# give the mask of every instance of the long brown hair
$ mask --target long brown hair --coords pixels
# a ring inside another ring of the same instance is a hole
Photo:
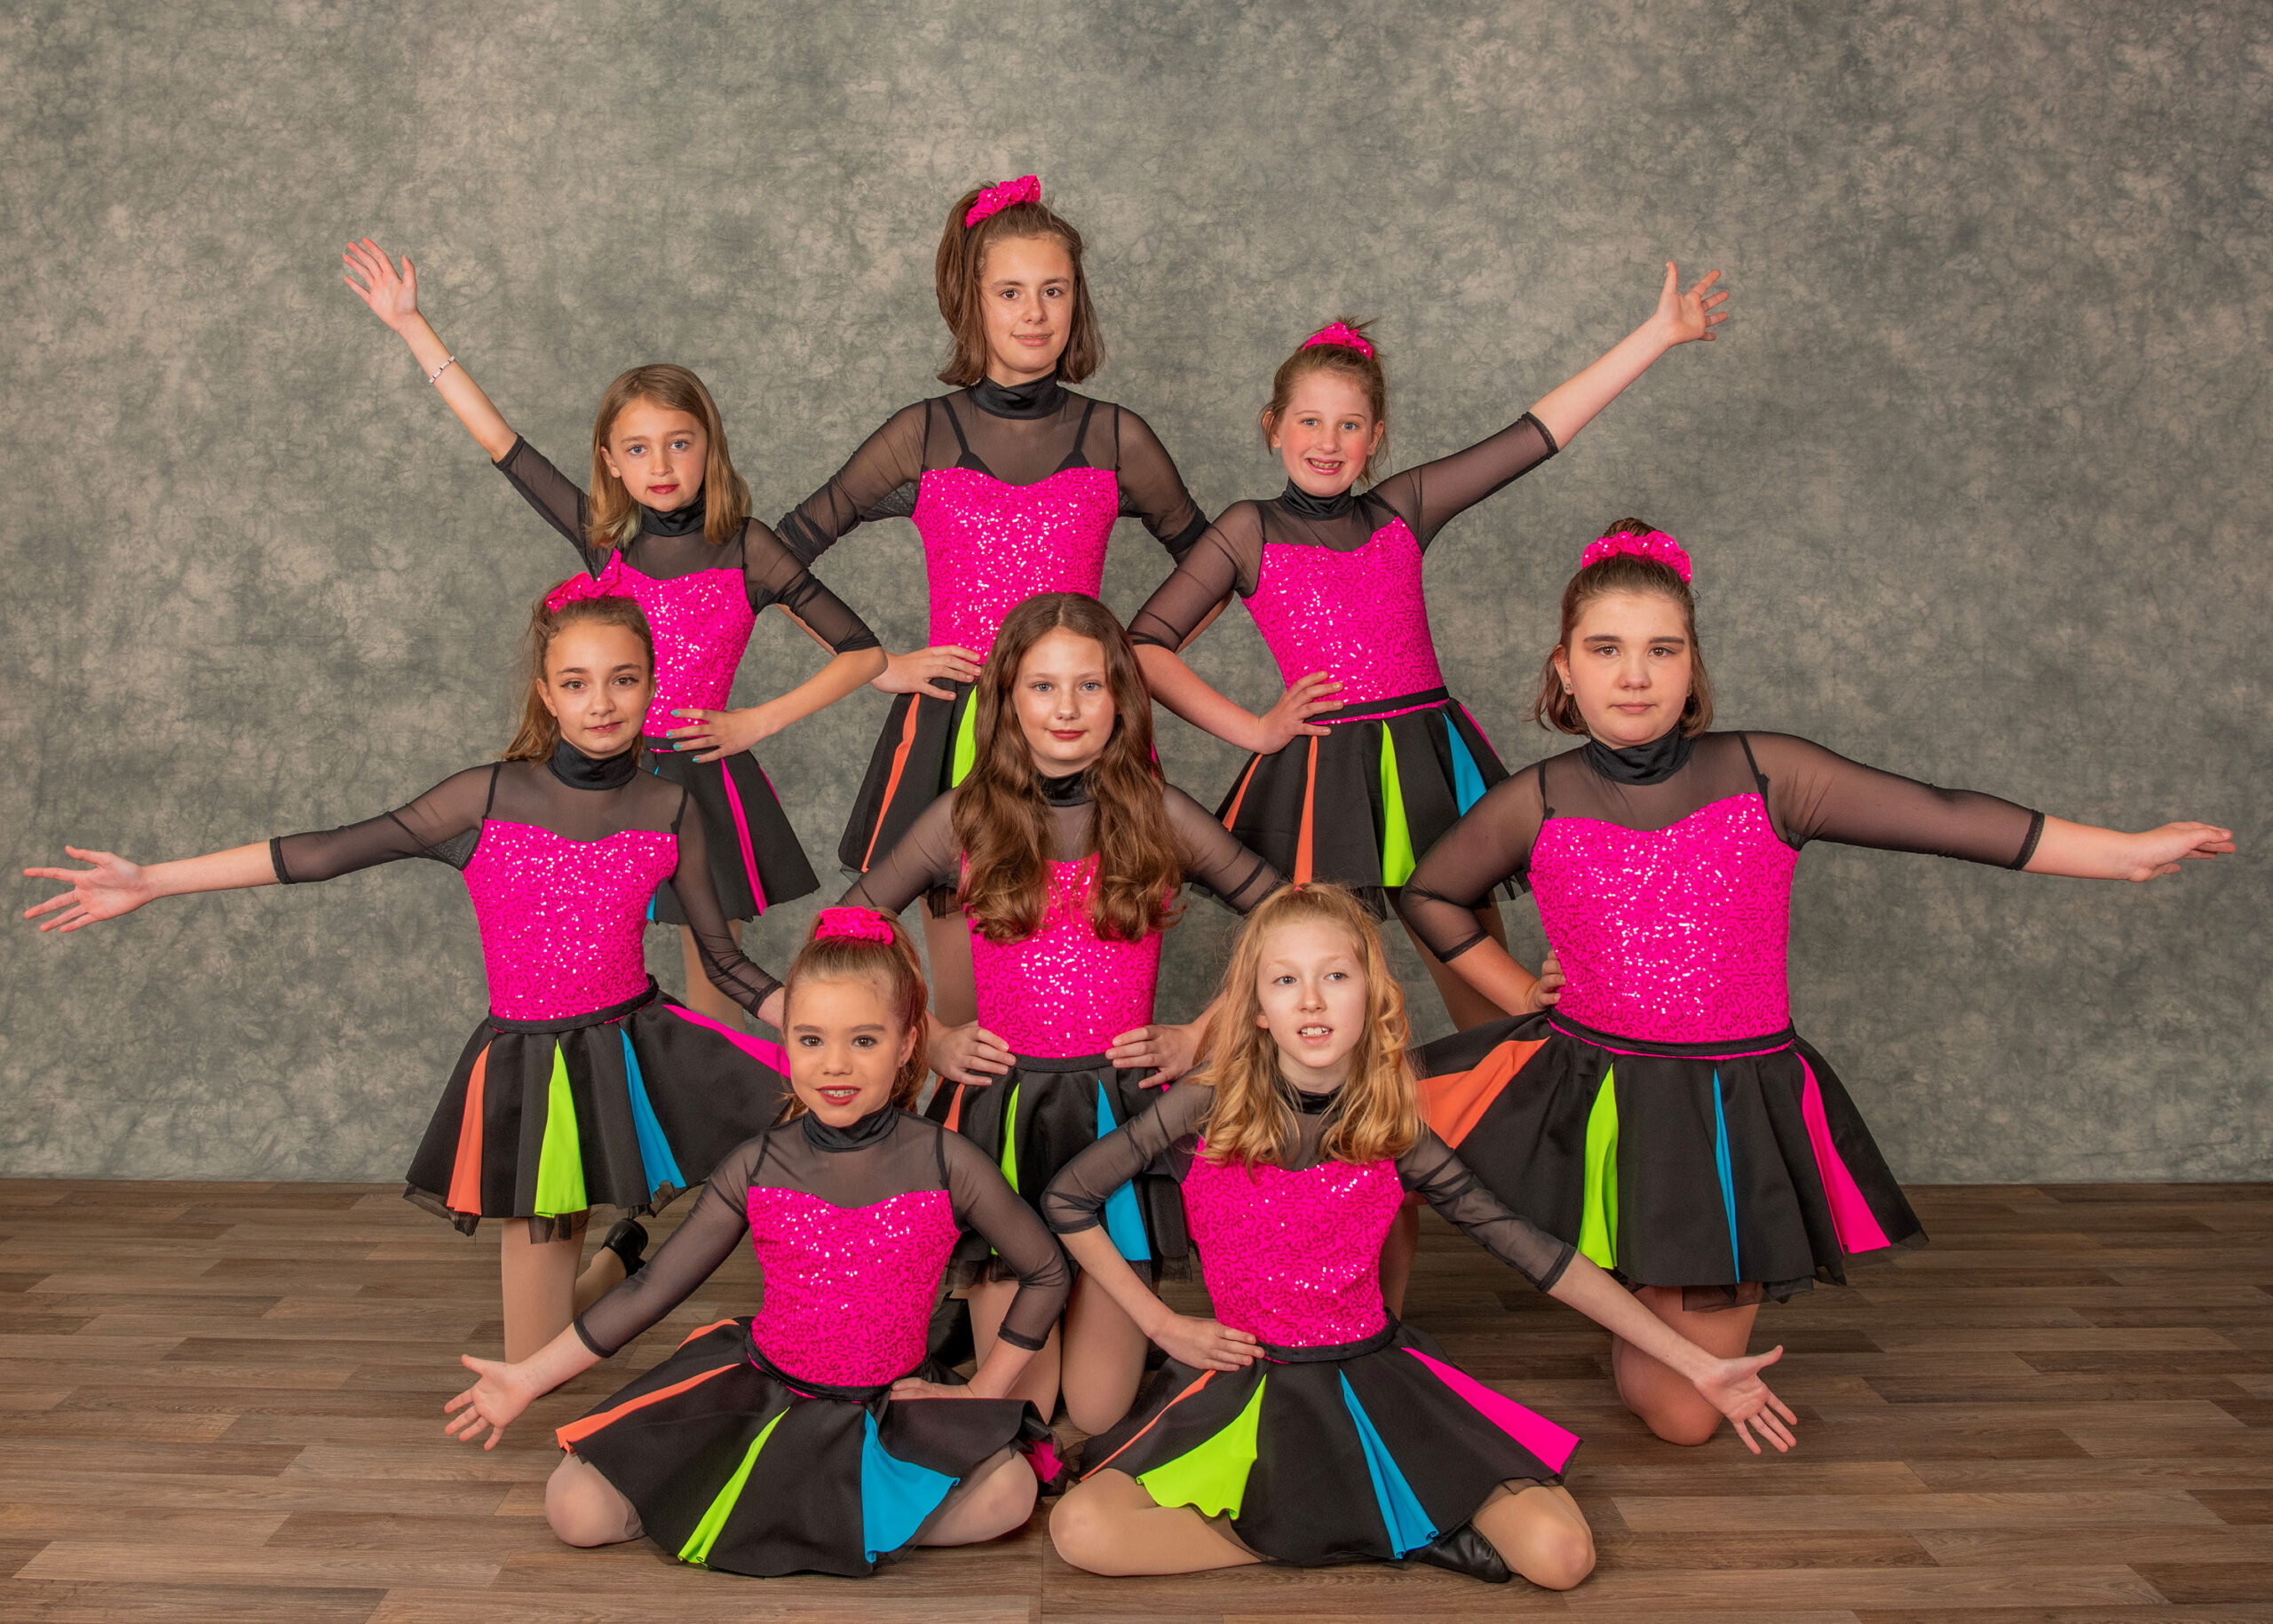
[[[750,492],[733,464],[722,417],[703,382],[690,369],[669,363],[651,363],[625,371],[609,384],[596,412],[592,434],[591,469],[586,540],[594,548],[627,548],[640,532],[640,506],[607,465],[606,446],[616,420],[633,402],[644,400],[660,408],[686,413],[702,422],[708,444],[701,499],[706,503],[704,538],[720,546],[740,533],[750,515]]]
[[[1379,345],[1367,337],[1374,351],[1371,355],[1344,345],[1327,343],[1300,346],[1281,363],[1273,377],[1271,399],[1258,418],[1266,447],[1288,408],[1295,390],[1304,377],[1324,372],[1350,380],[1364,392],[1376,424],[1386,424],[1386,380]],[[1390,439],[1385,432],[1358,473],[1356,484],[1368,484],[1374,479],[1373,468],[1386,456]],[[1338,324],[1364,337],[1371,321],[1343,319]]]
[[[1712,688],[1696,626],[1695,604],[1691,588],[1670,565],[1639,554],[1616,554],[1583,567],[1571,578],[1562,597],[1559,639],[1543,662],[1538,691],[1531,709],[1532,718],[1540,726],[1582,737],[1588,733],[1574,693],[1565,690],[1555,658],[1558,653],[1568,658],[1572,633],[1588,606],[1599,598],[1619,593],[1658,594],[1674,600],[1683,610],[1691,654],[1691,689],[1681,715],[1681,730],[1692,738],[1710,729],[1715,713]],[[1622,518],[1602,535],[1648,535],[1657,528],[1644,519]]]
[[[811,981],[863,978],[874,984],[892,1012],[896,1042],[904,1042],[907,1032],[923,1030],[928,1005],[928,988],[914,946],[898,920],[889,915],[860,908],[871,931],[876,923],[890,927],[889,942],[831,931],[830,915],[857,910],[824,909],[786,975],[784,999],[785,1035],[790,1006],[800,986]],[[928,1075],[927,1046],[919,1040],[895,1073],[889,1102],[894,1109],[912,1110]],[[785,1123],[807,1113],[805,1103],[791,1091],[776,1120]]]
[[[1078,593],[1049,593],[1028,598],[1005,618],[975,687],[977,758],[966,780],[954,791],[953,828],[966,860],[958,904],[989,941],[1008,943],[1031,935],[1041,926],[1049,897],[1046,861],[1049,810],[1016,709],[1014,692],[1021,663],[1034,645],[1054,630],[1096,640],[1105,651],[1107,678],[1116,713],[1113,733],[1088,776],[1095,809],[1090,839],[1099,860],[1087,904],[1089,921],[1100,937],[1136,941],[1170,923],[1182,876],[1181,856],[1168,824],[1154,761],[1151,697],[1132,648],[1120,622],[1096,599]]]
[[[1367,985],[1366,1029],[1351,1056],[1350,1074],[1331,1110],[1321,1144],[1326,1155],[1346,1162],[1366,1163],[1400,1155],[1419,1139],[1422,1123],[1418,1091],[1406,1053],[1411,1033],[1401,988],[1390,971],[1374,917],[1350,891],[1339,885],[1320,883],[1280,887],[1248,915],[1235,942],[1210,1028],[1212,1051],[1191,1080],[1212,1085],[1216,1091],[1203,1132],[1208,1161],[1281,1166],[1296,1140],[1294,1114],[1283,1094],[1276,1042],[1262,1018],[1259,975],[1270,936],[1281,926],[1312,921],[1342,931],[1363,965]]]
[[[989,355],[985,329],[982,278],[986,253],[998,242],[1028,239],[1055,239],[1065,248],[1073,268],[1072,313],[1066,342],[1054,376],[1065,383],[1078,383],[1095,373],[1104,360],[1102,337],[1086,281],[1081,235],[1069,222],[1039,201],[1010,204],[967,228],[964,217],[986,188],[978,186],[964,194],[950,209],[935,259],[935,288],[939,310],[954,337],[951,358],[937,375],[941,382],[960,386],[974,385],[986,376]]]
[[[574,598],[556,608],[549,607],[546,595],[536,599],[523,638],[520,663],[524,697],[523,713],[516,733],[500,759],[512,761],[546,761],[553,756],[561,738],[558,721],[542,699],[547,654],[551,642],[566,628],[579,624],[616,625],[633,633],[643,646],[651,678],[655,669],[653,630],[637,601],[624,596],[602,596]]]

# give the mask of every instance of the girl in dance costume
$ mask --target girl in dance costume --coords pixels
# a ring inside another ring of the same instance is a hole
[[[1260,422],[1265,443],[1281,456],[1288,482],[1279,495],[1225,509],[1129,624],[1154,695],[1177,715],[1254,755],[1218,808],[1223,822],[1296,883],[1325,879],[1351,887],[1382,915],[1423,852],[1506,772],[1467,710],[1445,691],[1422,588],[1422,555],[1447,523],[1556,454],[1670,348],[1714,337],[1727,294],[1713,290],[1717,270],[1683,294],[1671,262],[1650,320],[1504,429],[1476,445],[1369,486],[1389,429],[1382,358],[1361,328],[1337,321],[1308,337],[1279,368]],[[1287,685],[1280,699],[1259,717],[1210,687],[1178,654],[1236,592],[1244,598]],[[1464,1029],[1501,1015],[1416,941],[1450,1015]],[[1504,942],[1497,909],[1483,899],[1476,925]]]
[[[1086,1445],[1087,1472],[1052,1516],[1051,1536],[1065,1560],[1101,1574],[1180,1573],[1271,1560],[1302,1565],[1412,1558],[1500,1581],[1516,1572],[1547,1588],[1570,1588],[1591,1571],[1595,1554],[1585,1518],[1558,1479],[1579,1438],[1446,1363],[1436,1343],[1385,1311],[1373,1259],[1407,1192],[1417,1194],[1533,1284],[1666,1359],[1758,1454],[1751,1430],[1787,1449],[1793,1416],[1758,1377],[1782,1351],[1746,1359],[1711,1356],[1652,1317],[1609,1276],[1501,1204],[1420,1120],[1401,993],[1390,975],[1370,912],[1340,886],[1284,887],[1247,917],[1219,1000],[1221,1036],[1203,1071],[1070,1163],[1044,1195],[1044,1213],[1074,1258],[1170,1356],[1136,1412]],[[1164,1165],[1180,1180],[1216,1319],[1177,1316],[1146,1292],[1100,1227],[1111,1192],[1140,1168]]]
[[[1102,338],[1083,273],[1081,234],[1041,202],[1038,179],[1032,176],[965,194],[950,210],[935,258],[937,304],[953,336],[953,356],[938,376],[954,392],[903,408],[864,442],[833,479],[779,522],[782,536],[808,565],[862,520],[892,514],[910,517],[923,543],[931,605],[929,647],[895,657],[873,686],[897,695],[840,844],[839,860],[850,872],[865,872],[893,848],[931,803],[962,781],[980,754],[971,686],[1007,613],[1034,594],[1065,591],[1097,595],[1108,538],[1117,516],[1135,516],[1176,558],[1206,526],[1168,455],[1140,416],[1119,406],[1069,392],[1103,362]],[[972,1016],[962,926],[941,894],[927,908],[934,1007],[959,1025]]]
[[[765,1276],[758,1311],[700,1328],[663,1361],[556,1435],[567,1454],[547,1484],[546,1516],[562,1541],[589,1547],[647,1536],[684,1562],[758,1576],[812,1570],[857,1576],[911,1545],[965,1545],[1022,1528],[1035,1501],[1037,1472],[1057,1473],[1049,1432],[1029,1404],[1006,1398],[1065,1302],[1069,1271],[1047,1231],[975,1146],[910,1112],[924,1079],[925,988],[912,946],[891,921],[867,909],[827,908],[789,971],[786,1030],[792,1097],[779,1122],[727,1156],[686,1220],[637,1277],[615,1287],[534,1357],[506,1365],[465,1357],[478,1381],[447,1404],[453,1434],[492,1446],[531,1401],[609,1356],[697,1291],[747,1234]],[[947,1257],[962,1229],[979,1232],[1018,1272],[1018,1293],[990,1352],[966,1387],[925,1364],[925,1334]]]
[[[502,1267],[506,1357],[526,1358],[568,1324],[574,1301],[590,1301],[635,1266],[645,1233],[627,1221],[578,1279],[587,1208],[600,1204],[644,1213],[668,1202],[773,1116],[781,1097],[780,1052],[657,994],[640,944],[649,896],[668,882],[692,924],[709,980],[741,1007],[769,1021],[779,1018],[778,984],[738,951],[710,883],[703,828],[683,787],[638,769],[638,725],[653,691],[652,635],[638,606],[627,598],[582,597],[537,604],[527,629],[526,704],[520,728],[502,760],[456,773],[401,808],[357,824],[141,867],[111,853],[65,848],[91,867],[26,869],[73,888],[26,911],[66,931],[130,912],[161,896],[321,881],[402,858],[432,858],[461,872],[475,910],[488,978],[491,1012],[466,1044],[408,1172],[405,1196],[471,1234],[482,1217],[504,1218]]]
[[[1505,780],[1422,859],[1401,899],[1411,927],[1479,991],[1510,1012],[1528,1010],[1533,979],[1474,923],[1474,905],[1510,875],[1526,879],[1567,980],[1558,1005],[1445,1039],[1422,1053],[1429,1121],[1493,1190],[1630,1283],[1654,1314],[1715,1353],[1743,1351],[1760,1302],[1842,1277],[1846,1256],[1922,1242],[1921,1227],[1836,1074],[1790,1025],[1786,959],[1792,874],[1808,840],[1936,854],[2039,874],[2142,881],[2234,849],[2229,830],[2187,821],[2134,835],[2076,825],[1977,792],[1942,789],[1870,768],[1791,735],[1712,731],[1713,698],[1696,632],[1689,557],[1670,536],[1630,519],[1589,546],[1563,598],[1560,638],[1543,668],[1534,716],[1588,742]],[[1702,1443],[1719,1422],[1649,1350],[1619,1330],[1612,1359],[1620,1397],[1664,1439]]]
[[[1153,759],[1150,700],[1122,629],[1093,598],[1059,592],[1031,598],[1005,618],[975,690],[976,759],[963,783],[918,817],[906,836],[847,892],[845,900],[895,914],[928,891],[947,889],[966,918],[976,987],[977,1018],[955,1026],[933,1007],[931,1064],[942,1078],[932,1113],[977,1143],[1031,1203],[1071,1156],[1145,1106],[1144,1084],[1163,1084],[1191,1066],[1206,1017],[1185,1026],[1152,1025],[1161,931],[1174,921],[1178,887],[1193,879],[1242,912],[1279,884],[1279,875],[1181,791],[1160,783]],[[1144,1340],[1120,1305],[1082,1279],[1073,1291],[1062,1341],[1063,1392],[1073,1423],[1092,1432],[1124,1414],[1142,1376]],[[1122,1255],[1157,1271],[1187,1258],[1181,1202],[1169,1181],[1138,1176],[1116,1186],[1106,1207],[1109,1232]],[[1009,1289],[980,1247],[965,1251],[957,1283],[969,1285],[975,1338],[983,1355],[1004,1314]],[[1058,1343],[1033,1363],[1018,1390],[1051,1414],[1061,1382]]]
[[[605,592],[633,598],[645,612],[659,645],[656,693],[642,725],[645,765],[689,789],[704,824],[714,885],[738,943],[742,922],[820,885],[753,749],[757,742],[854,692],[884,668],[875,634],[749,513],[749,490],[733,467],[720,416],[706,387],[692,371],[665,363],[634,368],[611,383],[594,417],[590,496],[519,436],[417,309],[416,268],[405,256],[400,273],[369,238],[346,250],[346,282],[403,339],[443,399],[517,491],[574,546],[588,576]],[[835,655],[819,672],[787,693],[743,710],[725,708],[757,614],[776,605]],[[731,1026],[741,1011],[709,988],[693,926],[669,890],[656,894],[652,919],[680,926],[690,1004]]]

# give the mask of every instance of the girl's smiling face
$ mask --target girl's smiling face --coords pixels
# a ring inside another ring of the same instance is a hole
[[[1332,497],[1350,489],[1382,442],[1387,424],[1374,416],[1366,391],[1346,376],[1322,370],[1305,375],[1294,386],[1285,410],[1267,424],[1270,447],[1280,453],[1288,478],[1298,488],[1313,496]]]
[[[1353,1053],[1366,1033],[1369,989],[1362,948],[1342,929],[1319,919],[1300,919],[1275,927],[1263,943],[1257,970],[1258,1024],[1268,1029],[1278,1049],[1282,1075],[1298,1089],[1310,1093],[1327,1092],[1347,1080]]]
[[[609,471],[623,483],[634,501],[653,511],[666,512],[684,508],[701,496],[708,454],[708,434],[701,419],[687,412],[666,408],[642,397],[630,402],[611,424],[603,456]]]
[[[590,757],[610,757],[638,746],[640,725],[654,693],[647,648],[631,630],[621,626],[579,621],[555,633],[546,650],[539,697],[558,725],[562,739]]]
[[[920,1034],[899,1026],[883,989],[870,975],[851,975],[798,980],[784,1016],[790,1081],[796,1096],[823,1124],[843,1129],[890,1103],[896,1074],[912,1055]]]
[[[1096,639],[1059,628],[1037,639],[1019,663],[1013,692],[1018,719],[1036,770],[1046,777],[1060,778],[1085,770],[1098,758],[1112,738],[1117,715],[1104,646]]]
[[[1607,747],[1627,748],[1651,742],[1679,725],[1691,686],[1693,652],[1682,605],[1659,592],[1608,592],[1588,604],[1555,657],[1556,668],[1573,695],[1588,733]]]
[[[1054,374],[1072,331],[1075,272],[1065,245],[1054,237],[1005,238],[986,248],[979,278],[989,361],[988,373],[997,383],[1017,385]]]

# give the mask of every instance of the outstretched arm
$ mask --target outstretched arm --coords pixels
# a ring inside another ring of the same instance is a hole
[[[1532,408],[1532,414],[1545,426],[1557,446],[1564,448],[1593,418],[1670,349],[1686,342],[1714,340],[1713,329],[1728,318],[1718,307],[1727,299],[1726,292],[1712,290],[1722,273],[1712,271],[1684,293],[1680,289],[1675,265],[1668,260],[1658,305],[1653,315],[1595,362],[1551,392]]]
[[[2179,872],[2183,861],[2206,860],[2236,851],[2232,830],[2200,822],[2181,821],[2138,833],[2127,833],[2046,817],[2035,850],[2023,871],[2073,877],[2140,882]]]
[[[75,931],[98,921],[123,915],[161,896],[259,887],[278,883],[268,843],[265,842],[183,860],[141,867],[109,852],[65,846],[67,855],[93,866],[87,868],[27,867],[25,876],[67,883],[72,888],[24,911],[27,920],[54,914],[39,923],[40,931]]]
[[[518,436],[463,366],[453,360],[451,353],[417,308],[416,269],[406,254],[399,273],[384,251],[368,237],[349,245],[343,256],[345,281],[387,326],[405,339],[423,372],[494,463],[502,460],[512,448]]]

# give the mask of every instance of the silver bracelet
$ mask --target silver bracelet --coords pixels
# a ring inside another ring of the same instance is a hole
[[[452,353],[445,361],[432,373],[428,375],[426,380],[430,385],[434,384],[440,377],[451,366],[455,364],[455,357]]]

